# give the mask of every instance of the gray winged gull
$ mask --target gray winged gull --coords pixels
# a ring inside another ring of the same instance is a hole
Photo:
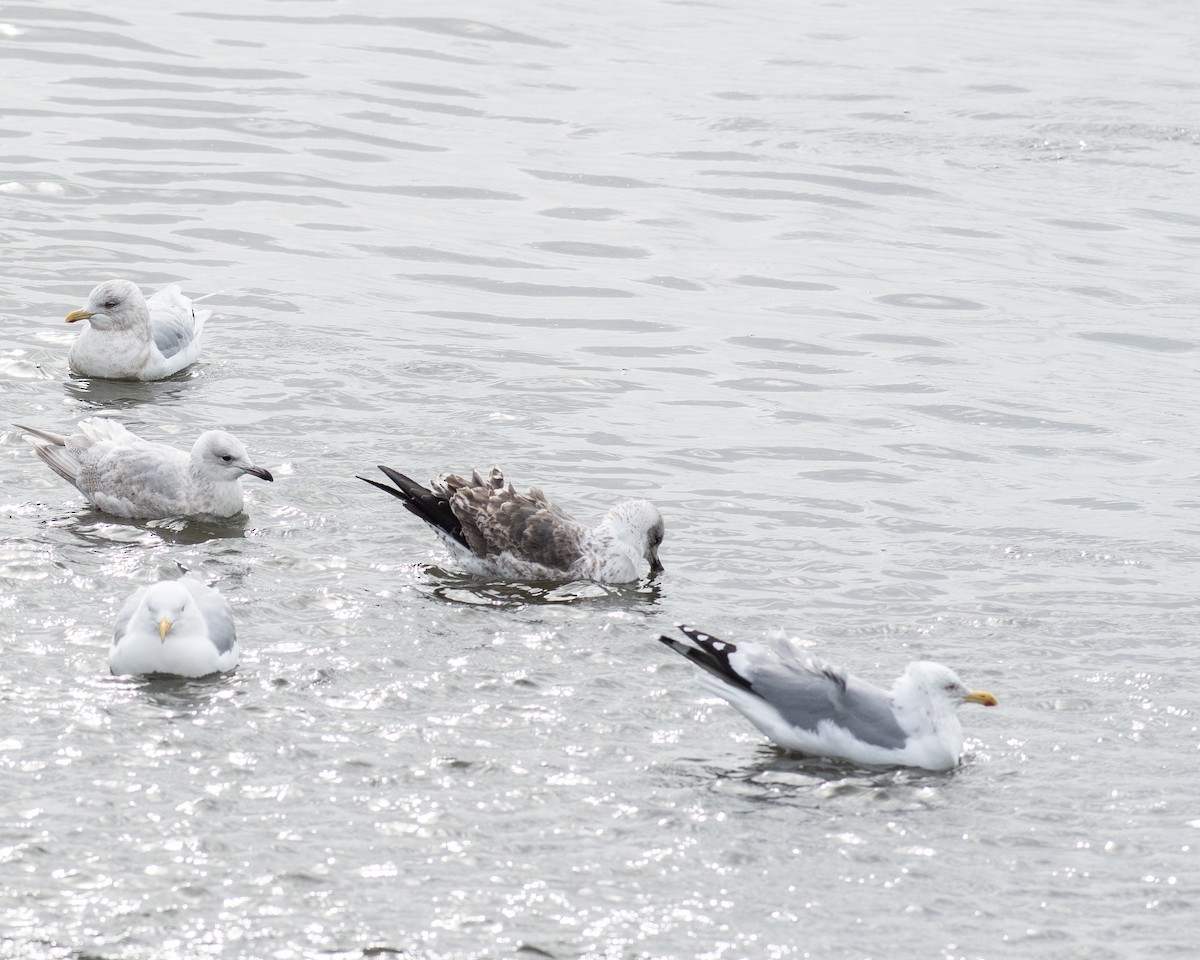
[[[252,463],[242,442],[226,432],[215,430],[202,433],[188,452],[142,439],[111,418],[94,417],[78,422],[75,435],[68,437],[20,424],[13,425],[32,435],[25,438],[35,447],[38,456],[63,478],[78,488],[96,509],[118,516],[141,519],[161,519],[180,516],[230,517],[241,513],[244,501],[241,478],[246,473],[273,482],[271,472]]]
[[[734,644],[681,624],[679,628],[695,646],[662,635],[658,640],[703,668],[702,685],[730,703],[779,746],[802,754],[842,758],[865,764],[912,766],[943,771],[956,765],[962,750],[963,733],[956,711],[964,702],[994,707],[998,701],[990,692],[970,691],[949,667],[929,661],[912,662],[888,691],[819,660],[803,656],[796,642],[780,638],[764,644],[747,642]]]
[[[174,580],[165,580],[140,588],[126,600],[117,616],[109,660],[113,675],[165,674],[187,677],[199,677],[232,670],[238,663],[239,651],[231,607],[218,591],[188,576]]]
[[[360,479],[400,499],[406,509],[430,525],[465,570],[475,575],[528,580],[591,580],[603,583],[624,583],[638,579],[643,559],[648,561],[651,576],[663,571],[657,552],[664,535],[664,522],[657,508],[645,500],[625,501],[612,508],[594,528],[575,520],[534,487],[524,495],[505,482],[500,470],[493,466],[485,480],[475,470],[469,480],[454,474],[442,476],[428,488],[384,465],[378,466],[395,487],[365,478]]]
[[[68,359],[69,369],[79,376],[110,379],[150,381],[166,378],[195,362],[200,355],[202,330],[212,311],[196,311],[177,285],[166,286],[146,300],[137,285],[127,280],[116,279],[103,282],[92,289],[85,307],[67,314],[66,322],[89,321],[70,349]]]

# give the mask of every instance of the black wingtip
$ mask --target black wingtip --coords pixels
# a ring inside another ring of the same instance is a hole
[[[372,479],[356,475],[356,478],[361,480],[379,489],[399,498],[404,499],[403,493],[385,484]]]
[[[357,478],[401,500],[407,510],[431,526],[447,534],[463,546],[468,546],[461,523],[451,509],[449,501],[403,474],[380,463],[377,468],[396,486],[391,486],[356,474]]]
[[[418,484],[410,478],[384,465],[377,465],[378,469],[395,485],[393,486],[356,474],[357,478],[403,501],[407,506],[422,495],[433,495],[430,491]]]
[[[657,639],[670,648],[728,684],[754,693],[751,683],[739,674],[730,662],[729,657],[738,651],[736,645],[720,639],[689,625],[679,623],[675,625],[697,646],[691,646],[681,641],[662,635]]]
[[[685,656],[692,648],[675,638],[665,635],[661,635],[656,639],[660,642]],[[696,631],[691,627],[682,623],[676,623],[675,626],[691,639],[696,640]]]
[[[430,490],[399,471],[382,464],[377,464],[377,468],[399,489],[407,493],[411,496],[416,493],[425,494],[433,494]]]
[[[735,645],[714,636],[689,624],[677,623],[677,627],[688,639],[706,649],[714,643],[730,649],[736,651]]]

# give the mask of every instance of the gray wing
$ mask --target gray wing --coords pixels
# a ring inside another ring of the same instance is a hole
[[[134,615],[138,610],[148,587],[143,586],[130,595],[120,609],[115,622],[113,635],[114,643],[118,642],[125,634]]]
[[[236,633],[231,607],[218,591],[190,577],[181,577],[180,582],[190,593],[204,619],[209,638],[220,655],[232,649],[236,641]]]
[[[68,437],[14,422],[14,426],[30,434],[24,438],[33,445],[38,456],[60,476],[74,485],[78,485],[79,462],[73,452],[67,448]]]
[[[158,291],[146,302],[152,325],[152,334],[155,345],[164,357],[169,358],[186,349],[198,336],[203,325],[203,319],[198,323],[190,300],[185,298],[177,285],[170,285]]]
[[[793,662],[774,660],[767,663],[760,661],[742,672],[754,692],[774,707],[787,722],[802,729],[814,731],[822,720],[836,724],[863,742],[886,748],[902,749],[908,736],[898,723],[888,694],[875,686],[847,675],[838,669],[812,662]]]
[[[167,516],[186,511],[184,496],[187,455],[163,446],[140,441],[126,444],[109,444],[87,449],[81,458],[76,486],[101,509],[119,513],[123,510],[156,513]]]
[[[456,476],[445,477],[438,484],[450,494],[450,506],[461,524],[469,547],[477,557],[492,559],[506,554],[559,571],[568,571],[580,558],[590,528],[570,517],[565,511],[548,501],[539,489],[531,488],[528,494],[517,493],[510,483],[506,487],[501,472],[493,466],[486,482],[475,472],[470,482]]]

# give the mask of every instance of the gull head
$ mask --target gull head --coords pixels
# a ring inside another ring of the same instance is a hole
[[[985,691],[973,691],[966,687],[954,671],[942,664],[926,661],[910,663],[904,674],[897,682],[897,688],[917,691],[935,705],[956,708],[965,703],[973,703],[985,706],[995,706],[998,701],[994,695]]]
[[[148,588],[143,601],[149,620],[159,632],[160,642],[165,643],[170,630],[185,616],[191,602],[191,595],[178,581],[161,581]]]
[[[649,562],[651,576],[662,572],[664,568],[658,556],[658,551],[665,534],[664,521],[658,509],[647,500],[624,501],[612,509],[606,518],[610,528],[617,539],[633,548]]]
[[[66,317],[66,322],[71,323],[86,319],[91,321],[93,328],[100,330],[124,330],[150,324],[146,302],[138,286],[127,280],[116,279],[103,282],[93,289],[84,308],[69,313]]]
[[[251,460],[245,447],[238,439],[226,432],[215,430],[203,433],[196,441],[192,448],[191,459],[193,466],[212,479],[228,481],[235,480],[244,474],[249,474],[267,481],[273,481],[273,475],[264,468],[256,466]]]

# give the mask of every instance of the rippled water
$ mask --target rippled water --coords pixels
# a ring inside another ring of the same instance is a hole
[[[0,677],[0,957],[141,958],[1063,958],[1192,957],[1194,946],[1200,511],[1195,450],[1198,52],[1191,4],[922,5],[761,3],[475,4],[448,9],[289,2],[64,6],[52,1],[1,12],[2,391],[6,417],[62,430],[87,413],[116,410],[135,432],[184,444],[209,425],[232,428],[278,482],[251,485],[244,524],[123,523],[89,511],[12,430],[0,435],[4,670]],[[868,769],[780,755],[652,638],[680,619],[750,639],[779,627],[809,640],[814,652],[885,683],[912,657],[939,658],[1002,699],[998,710],[964,710],[968,752],[951,774]],[[482,585],[446,571],[434,537],[354,475],[386,462],[420,477],[496,462],[591,519],[628,494],[654,498],[669,519],[662,581],[619,589]],[[112,274],[214,296],[204,362],[173,381],[138,385],[71,380],[63,315]],[[236,608],[244,660],[233,678],[174,684],[107,677],[108,630],[125,595],[182,564],[217,583]]]

